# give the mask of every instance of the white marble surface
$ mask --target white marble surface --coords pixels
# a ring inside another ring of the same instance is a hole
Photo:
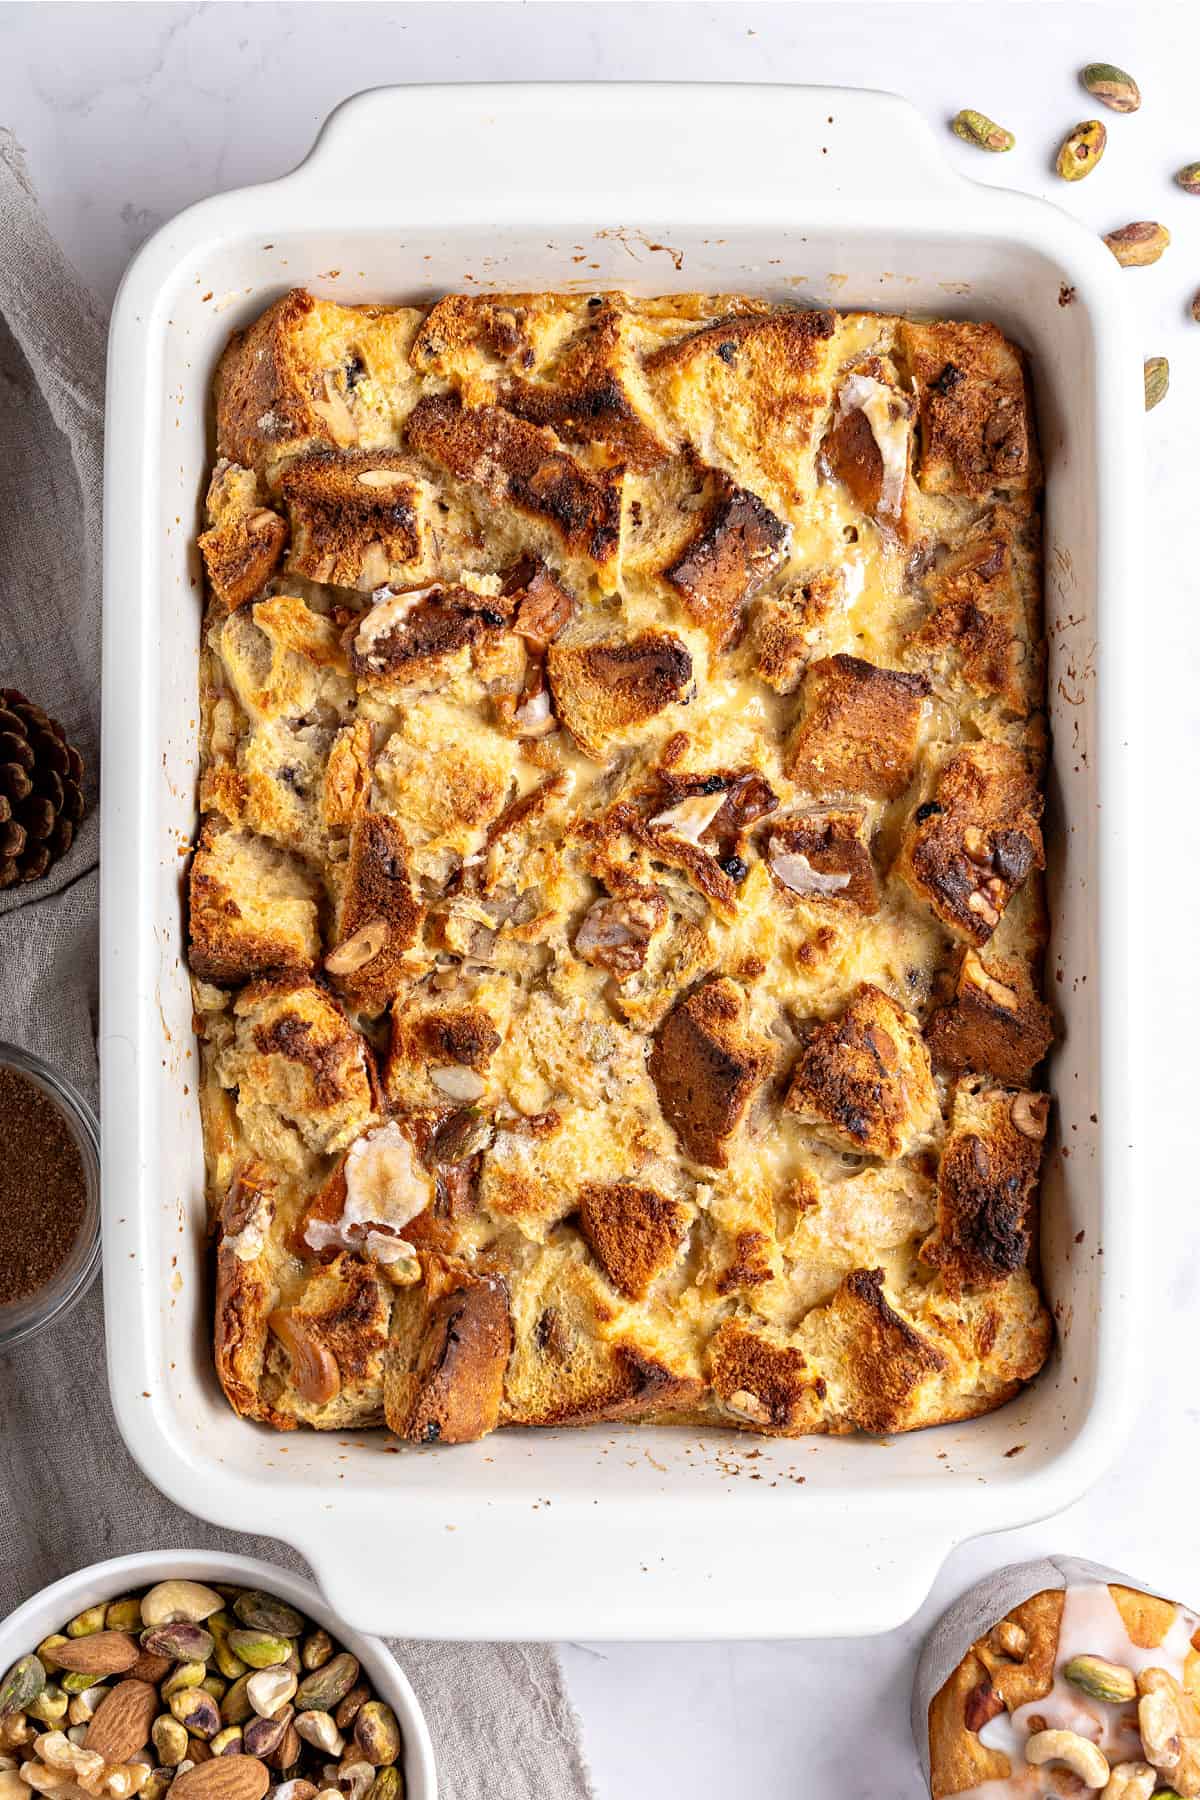
[[[16,130],[58,235],[87,279],[108,300],[130,253],[157,224],[198,196],[278,174],[301,158],[330,107],[361,86],[404,80],[643,77],[847,82],[902,90],[939,122],[965,104],[991,111],[1019,134],[1016,151],[989,159],[947,137],[947,151],[977,175],[1053,196],[1100,229],[1158,216],[1175,232],[1173,249],[1155,269],[1133,272],[1147,353],[1172,357],[1172,395],[1144,424],[1148,497],[1145,584],[1127,598],[1150,638],[1150,787],[1146,794],[1145,873],[1154,888],[1156,932],[1144,955],[1151,1014],[1144,1212],[1153,1305],[1141,1423],[1119,1467],[1087,1498],[1054,1522],[965,1546],[951,1556],[922,1614],[901,1631],[869,1641],[567,1647],[567,1662],[602,1800],[644,1800],[664,1794],[753,1794],[763,1799],[916,1800],[905,1726],[911,1655],[931,1617],[979,1571],[1021,1555],[1060,1546],[1122,1564],[1169,1590],[1200,1597],[1200,1405],[1192,1378],[1200,1244],[1194,1166],[1200,969],[1190,937],[1200,865],[1190,801],[1200,733],[1200,583],[1193,534],[1200,493],[1200,330],[1185,310],[1200,281],[1200,205],[1170,186],[1169,171],[1200,154],[1195,72],[1200,65],[1200,15],[1194,7],[970,4],[823,5],[0,5],[0,122]],[[1136,119],[1114,121],[1107,160],[1089,181],[1068,191],[1049,171],[1057,134],[1090,110],[1074,80],[1079,65],[1101,57],[1135,69],[1146,99]]]

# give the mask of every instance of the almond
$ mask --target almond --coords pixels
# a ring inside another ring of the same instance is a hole
[[[89,1724],[84,1748],[96,1751],[110,1764],[125,1764],[149,1742],[151,1725],[158,1711],[158,1697],[155,1687],[142,1680],[127,1679],[118,1683],[101,1702]]]
[[[126,1633],[104,1630],[73,1640],[68,1640],[55,1647],[55,1657],[62,1667],[74,1672],[81,1672],[99,1676],[124,1673],[139,1660],[139,1647],[133,1638]]]
[[[158,1653],[142,1649],[136,1661],[132,1664],[127,1672],[130,1678],[157,1685],[167,1676],[173,1666],[170,1659]]]
[[[266,1765],[255,1757],[235,1754],[226,1754],[195,1765],[176,1777],[171,1787],[172,1800],[262,1800],[270,1784],[270,1777]]]

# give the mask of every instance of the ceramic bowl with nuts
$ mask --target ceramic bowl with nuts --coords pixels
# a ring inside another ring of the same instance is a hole
[[[1197,1800],[1200,1795],[1200,1617],[1181,1604],[1155,1594],[1113,1570],[1073,1559],[1058,1557],[1005,1569],[977,1584],[936,1626],[919,1662],[912,1726],[933,1797],[985,1794],[992,1800],[1010,1794],[1032,1800],[1100,1794],[1107,1800]]]
[[[343,1627],[310,1585],[271,1565],[236,1556],[159,1552],[102,1563],[56,1584],[17,1610],[0,1629],[0,1800],[298,1800],[437,1800],[430,1736],[411,1688],[383,1643]]]

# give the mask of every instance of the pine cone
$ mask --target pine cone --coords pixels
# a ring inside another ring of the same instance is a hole
[[[40,878],[69,847],[84,811],[82,788],[83,762],[79,752],[68,743],[62,726],[15,689],[0,689],[0,888]]]

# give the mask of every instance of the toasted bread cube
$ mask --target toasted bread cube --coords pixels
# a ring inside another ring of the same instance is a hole
[[[754,1036],[746,1026],[746,998],[734,982],[721,978],[708,981],[676,1005],[655,1036],[648,1063],[664,1117],[673,1126],[687,1155],[698,1163],[725,1168],[729,1159],[729,1143],[744,1119],[754,1094],[769,1070],[773,1059],[767,1042]]]
[[[906,535],[906,500],[911,456],[913,403],[878,357],[871,359],[847,373],[836,393],[833,415],[821,447],[820,464],[842,484],[859,510],[877,519],[882,524]]]
[[[966,948],[960,954],[953,1000],[934,1009],[924,1031],[935,1068],[957,1074],[971,1071],[990,1075],[1003,1083],[1026,1084],[1054,1041],[1053,1014],[1034,989],[1026,963],[997,958],[986,964],[974,949]]]
[[[980,946],[988,941],[1013,896],[1034,868],[1044,868],[1044,850],[1039,820],[1043,802],[1023,753],[1005,743],[984,741],[970,745],[952,755],[937,775],[931,796],[916,807],[906,827],[895,870],[954,935]]]
[[[777,1330],[763,1324],[753,1326],[736,1317],[719,1324],[708,1346],[709,1378],[714,1395],[733,1422],[769,1435],[798,1436],[819,1426],[823,1415],[822,1390],[817,1371],[798,1347]]]
[[[592,471],[564,451],[553,433],[492,406],[464,408],[455,395],[437,395],[421,400],[408,420],[407,443],[412,450],[426,456],[458,480],[477,490],[481,499],[492,506],[514,509],[537,527],[542,546],[551,562],[578,562],[591,567],[603,586],[615,583],[620,536],[622,470]]]
[[[501,1028],[508,1024],[502,1008],[494,1001],[489,1005],[473,1001],[418,1002],[408,995],[397,1000],[392,1009],[390,1043],[384,1071],[384,1092],[390,1106],[407,1109],[436,1108],[450,1104],[473,1105],[484,1096],[487,1070],[502,1041]]]
[[[258,597],[281,564],[288,533],[286,524],[278,514],[259,504],[258,479],[254,472],[223,460],[218,462],[211,480],[206,505],[208,529],[197,538],[213,599],[220,610],[231,611]]]
[[[796,1336],[826,1388],[826,1413],[835,1429],[856,1429],[877,1435],[958,1416],[952,1409],[962,1375],[957,1359],[932,1331],[921,1330],[885,1289],[884,1270],[859,1268],[846,1274],[829,1304],[810,1311]]]
[[[484,596],[464,586],[435,584],[385,595],[365,611],[347,634],[349,662],[359,688],[385,700],[408,701],[412,689],[434,689],[457,692],[494,640],[506,635],[507,617],[500,597]]]
[[[1037,1185],[1050,1102],[1042,1094],[991,1088],[978,1079],[963,1079],[955,1086],[949,1134],[942,1152],[938,1174],[938,1216],[934,1232],[921,1248],[922,1259],[939,1270],[948,1292],[999,1282],[1026,1266],[1031,1248]]]
[[[263,1368],[269,1345],[268,1317],[278,1292],[272,1231],[278,1196],[278,1177],[266,1163],[253,1158],[237,1168],[222,1199],[218,1224],[214,1321],[214,1358],[218,1379],[230,1404],[239,1416],[261,1420],[282,1431],[295,1428],[296,1419],[272,1403],[263,1389]]]
[[[514,778],[518,755],[518,745],[472,712],[427,695],[404,709],[398,730],[390,736],[374,762],[375,807],[402,820],[414,850],[425,845],[450,848],[463,858],[483,844],[487,825],[502,813]]]
[[[221,819],[208,818],[202,829],[189,877],[190,914],[189,966],[199,978],[219,984],[232,984],[272,968],[306,970],[313,968],[321,949],[315,884],[299,862],[275,845],[251,833],[226,827]]]
[[[766,862],[776,890],[789,902],[798,898],[807,904],[870,915],[879,911],[879,891],[869,846],[864,836],[865,816],[861,809],[827,807],[789,816],[766,828]]]
[[[299,1420],[318,1429],[352,1430],[383,1423],[385,1367],[393,1290],[371,1265],[356,1255],[340,1253],[327,1262],[309,1264],[308,1278],[300,1294],[269,1314],[270,1337],[264,1371],[286,1374],[285,1399],[288,1410]]]
[[[608,1279],[627,1299],[643,1299],[653,1281],[671,1265],[687,1231],[689,1211],[681,1202],[653,1189],[627,1183],[588,1183],[579,1194],[579,1228]]]
[[[425,910],[413,892],[409,874],[410,852],[405,836],[392,819],[377,813],[367,813],[353,827],[336,910],[336,943],[326,960],[326,969],[352,1006],[372,1014],[382,1011],[397,993],[405,971],[405,954],[417,940]]]
[[[908,1154],[928,1136],[940,1115],[927,1052],[916,1021],[895,1000],[870,983],[863,983],[841,1015],[813,1027],[802,1048],[785,1104],[805,1124],[836,1147],[892,1159]]]
[[[427,530],[425,488],[405,458],[393,451],[316,452],[294,458],[283,472],[279,483],[292,525],[287,568],[311,580],[370,592],[385,585],[400,586],[419,580],[425,570]]]
[[[535,1426],[581,1425],[603,1421],[647,1419],[699,1403],[704,1388],[692,1354],[649,1315],[633,1318],[598,1271],[581,1239],[565,1229],[512,1279],[513,1352],[506,1373],[502,1423]]]
[[[373,306],[345,307],[293,289],[243,331],[234,333],[218,367],[215,384],[219,454],[262,473],[270,484],[287,459],[309,448],[374,449],[396,445],[402,419],[420,394],[419,381],[407,360],[420,315],[415,309]]]
[[[797,687],[807,666],[818,659],[818,649],[824,635],[823,627],[846,596],[845,577],[840,570],[817,571],[781,591],[765,594],[755,603],[751,623],[751,638],[757,675],[779,693],[790,693]]]
[[[555,712],[585,754],[601,761],[617,746],[636,740],[638,730],[666,708],[685,698],[692,683],[692,657],[679,639],[667,632],[646,631],[631,637],[590,637],[581,632],[562,635],[548,648],[547,667]]]
[[[930,683],[922,676],[881,668],[853,656],[840,654],[809,665],[802,692],[802,710],[785,750],[785,770],[798,786],[817,797],[854,794],[894,800],[911,781]]]
[[[298,721],[321,705],[344,706],[352,694],[346,658],[333,623],[295,594],[278,594],[230,614],[210,638],[221,657],[230,683],[244,712],[255,722],[282,719]]]
[[[1027,486],[1036,475],[1036,456],[1022,355],[994,325],[954,321],[919,324],[907,320],[900,325],[899,345],[916,390],[920,424],[920,448],[917,466],[918,485],[927,493],[979,497],[997,489],[1010,490]]]
[[[513,1343],[507,1290],[499,1275],[474,1271],[452,1259],[433,1256],[424,1259],[422,1283],[396,1297],[384,1381],[384,1403],[388,1426],[401,1437],[421,1443],[464,1443],[483,1437],[498,1424],[505,1370]]]
[[[564,346],[571,342],[587,317],[604,303],[591,308],[588,296],[548,293],[459,294],[444,295],[430,309],[415,336],[410,356],[412,367],[421,375],[438,377],[473,397],[488,392],[503,378],[517,374],[528,376],[541,374],[556,361]]]
[[[740,629],[744,605],[780,562],[789,540],[789,528],[753,493],[725,482],[684,550],[664,572],[665,581],[679,594],[687,618],[704,629],[715,650],[731,644]]]
[[[832,313],[782,308],[720,320],[665,346],[648,357],[645,367],[656,399],[673,424],[704,462],[722,469],[740,486],[759,496],[772,511],[787,517],[801,504],[813,478],[817,430],[827,408],[836,355],[836,320]]]
[[[288,1169],[299,1169],[309,1154],[333,1155],[365,1129],[374,1116],[373,1070],[365,1041],[352,1027],[331,995],[307,976],[279,974],[243,987],[234,1004],[235,1034],[231,1045],[217,1057],[216,1072],[223,1085],[238,1090],[237,1113],[243,1132],[256,1155]]]
[[[369,808],[373,763],[371,724],[365,719],[356,719],[339,730],[331,745],[323,776],[321,798],[321,816],[326,829],[332,832],[348,832]]]
[[[956,548],[936,562],[923,586],[930,610],[907,642],[907,658],[918,662],[951,691],[959,680],[980,697],[999,696],[1009,713],[1026,717],[1042,692],[1043,658],[1039,643],[1040,601],[1038,570],[1038,524],[1035,516],[1022,517],[1011,507],[999,506],[970,528]]]
[[[501,383],[499,395],[507,410],[535,424],[549,426],[567,443],[602,443],[632,470],[649,470],[667,458],[673,446],[672,435],[654,403],[639,360],[628,336],[637,323],[622,305],[607,301],[585,312],[582,326],[561,350],[552,364],[532,380],[519,372]]]

